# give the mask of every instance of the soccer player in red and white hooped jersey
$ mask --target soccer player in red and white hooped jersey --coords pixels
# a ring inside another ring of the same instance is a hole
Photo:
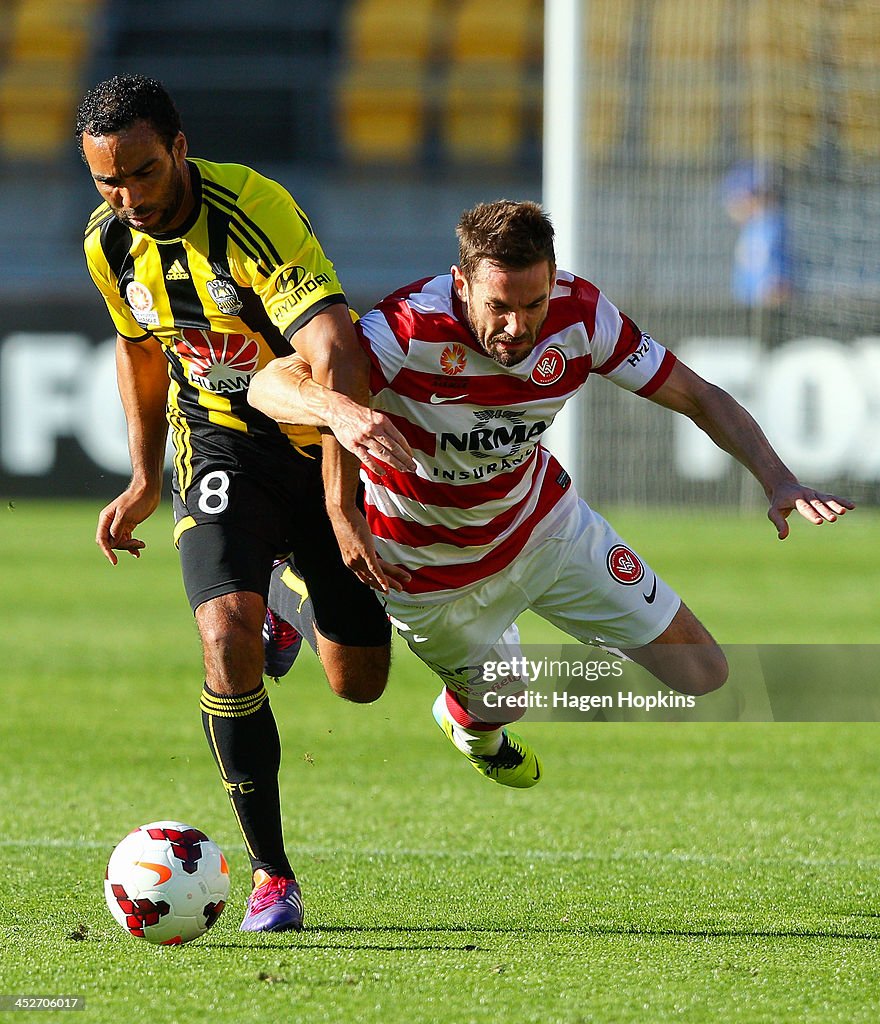
[[[371,359],[373,407],[390,415],[417,454],[417,473],[387,471],[383,477],[364,469],[367,520],[382,558],[405,566],[411,576],[405,592],[439,600],[497,573],[548,536],[578,503],[564,469],[540,442],[558,412],[593,373],[646,397],[663,385],[675,362],[674,356],[641,331],[589,282],[560,271],[552,288],[546,274],[537,274],[535,296],[522,316],[537,321],[536,312],[547,313],[535,343],[496,341],[493,354],[478,347],[459,293],[465,282],[450,274],[419,282],[388,297],[358,323],[358,332]]]
[[[448,275],[422,280],[389,296],[359,322],[358,333],[371,364],[372,416],[386,415],[409,443],[416,465],[414,473],[376,467],[391,442],[365,422],[363,409],[311,381],[307,366],[294,357],[275,361],[253,378],[249,401],[281,422],[325,425],[364,462],[365,512],[382,572],[378,574],[337,529],[344,559],[360,578],[383,590],[386,608],[405,641],[445,682],[433,712],[444,732],[482,774],[507,785],[525,789],[541,777],[540,761],[528,745],[506,731],[480,698],[497,683],[484,680],[481,666],[487,661],[511,661],[518,653],[515,618],[528,607],[579,640],[618,648],[678,692],[700,695],[722,686],[728,673],[725,656],[706,629],[667,584],[574,491],[569,476],[540,441],[562,405],[594,374],[688,417],[753,473],[769,498],[768,515],[782,540],[788,533],[787,516],[795,509],[812,523],[833,522],[854,503],[802,485],[784,465],[752,417],[725,392],[703,380],[617,310],[593,284],[556,269],[552,224],[538,205],[503,200],[466,211],[458,224],[459,262]],[[348,508],[355,535],[359,515],[352,499]]]

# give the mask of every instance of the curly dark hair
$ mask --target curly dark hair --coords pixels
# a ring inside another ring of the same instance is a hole
[[[456,232],[459,242],[459,266],[467,280],[471,280],[480,262],[485,261],[507,269],[522,270],[548,260],[552,271],[555,267],[554,230],[549,218],[540,205],[534,202],[502,199],[491,203],[482,203],[462,214]]]
[[[174,141],[181,129],[180,115],[170,95],[159,81],[139,75],[118,75],[99,83],[88,91],[77,108],[75,123],[76,138],[81,156],[85,159],[83,152],[83,134],[101,136],[119,133],[139,121],[146,121],[151,125],[170,152]]]

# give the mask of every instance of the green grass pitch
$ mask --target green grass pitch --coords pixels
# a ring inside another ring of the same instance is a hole
[[[490,1021],[544,1024],[587,1022],[874,1022],[880,988],[880,846],[877,724],[715,724],[535,723],[524,727],[544,755],[545,779],[532,792],[507,791],[480,778],[453,750],[430,719],[437,682],[400,646],[387,694],[373,707],[348,706],[331,696],[310,653],[271,695],[284,746],[282,777],[286,835],[306,899],[308,928],[302,935],[252,936],[237,931],[249,882],[242,845],[202,735],[198,709],[201,675],[196,633],[183,596],[165,508],[142,531],[150,546],[139,562],[127,557],[115,570],[103,562],[91,540],[98,504],[21,502],[0,511],[2,677],[0,843],[0,995],[84,996],[85,1020],[105,1022],[329,1022],[465,1024]],[[678,590],[723,643],[875,643],[880,615],[880,516],[861,509],[833,528],[797,522],[783,545],[763,516],[677,515],[655,510],[609,514],[622,533]],[[233,872],[230,904],[213,931],[195,944],[163,950],[126,937],[105,910],[101,878],[110,849],[132,826],[164,816],[188,820],[219,841]],[[527,640],[546,639],[550,632],[532,618],[522,624]]]

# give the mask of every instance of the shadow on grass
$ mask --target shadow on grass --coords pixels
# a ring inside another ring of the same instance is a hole
[[[271,939],[283,940],[286,946],[291,938],[301,941],[303,948],[337,950],[373,950],[395,952],[417,951],[488,952],[489,948],[471,944],[402,944],[386,945],[352,942],[321,942],[320,937],[325,934],[350,935],[355,938],[370,935],[468,934],[505,935],[511,934],[551,936],[555,935],[602,936],[639,936],[663,938],[728,938],[841,940],[875,942],[880,938],[880,929],[873,931],[857,931],[840,928],[766,929],[742,927],[677,928],[673,927],[648,927],[601,925],[535,928],[451,926],[361,926],[319,925],[308,928],[304,933],[261,934],[261,946]],[[202,943],[217,948],[253,948],[253,942],[212,942]],[[875,919],[880,915],[865,914],[860,916]]]
[[[475,951],[491,952],[488,947],[480,947],[471,944],[459,945],[428,944],[386,945],[367,943],[348,943],[302,942],[299,948],[305,951],[318,950],[347,951],[427,952],[452,952],[457,953]],[[204,940],[200,945],[214,949],[253,949],[291,948],[289,939],[303,940],[302,933],[286,933],[263,935],[258,945],[245,941],[212,943]],[[279,940],[268,943],[267,939]]]

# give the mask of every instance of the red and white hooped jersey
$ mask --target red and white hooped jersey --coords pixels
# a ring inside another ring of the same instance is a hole
[[[413,576],[405,591],[424,600],[441,600],[446,592],[479,582],[506,567],[520,552],[543,540],[577,500],[567,474],[540,440],[565,402],[581,388],[590,374],[598,374],[639,395],[649,396],[667,379],[676,358],[626,317],[591,283],[560,270],[535,350],[521,364],[505,368],[485,354],[474,338],[448,275],[421,280],[388,296],[358,322],[359,338],[370,357],[373,407],[386,412],[409,441],[418,465],[417,473],[388,472],[381,478],[363,469],[366,514],[380,557],[405,567]]]

